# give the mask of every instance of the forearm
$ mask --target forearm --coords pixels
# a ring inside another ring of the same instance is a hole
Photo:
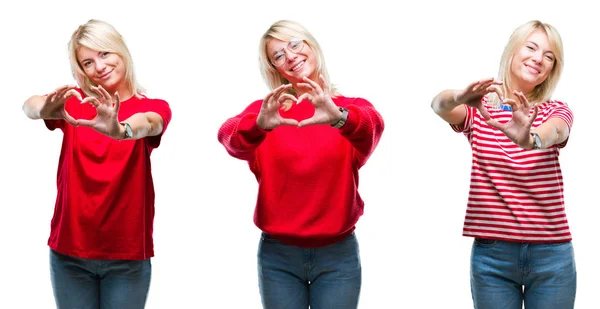
[[[121,123],[126,123],[130,125],[132,130],[132,135],[131,139],[141,139],[145,137],[151,136],[155,136],[161,134],[163,130],[163,121],[161,116],[156,113],[152,112],[146,112],[144,113],[137,113],[126,119]],[[122,135],[120,136],[125,136],[125,129],[124,125],[121,129]]]
[[[361,160],[363,165],[366,160],[372,153],[374,151],[380,140],[384,130],[384,123],[383,119],[373,106],[366,106],[350,105],[346,107],[349,109],[348,119],[345,125],[340,128],[340,132],[353,146],[358,151],[360,162]]]
[[[248,114],[235,116],[229,119],[220,127],[218,134],[218,140],[226,149],[229,154],[234,157],[239,159],[246,160],[250,159],[256,149],[264,140],[268,132],[257,125],[256,120],[257,114],[249,113]]]
[[[559,144],[563,142],[568,138],[569,134],[569,129],[567,124],[562,119],[558,118],[551,118],[536,128],[532,129],[531,132],[539,135],[541,143],[541,148],[543,149],[552,147],[554,145]],[[534,141],[533,135],[531,138],[531,145],[533,145]]]
[[[431,106],[435,113],[447,122],[452,125],[459,125],[465,121],[466,114],[466,110],[462,104],[457,102],[456,97],[458,90],[444,90],[436,96],[434,98],[432,101]]]
[[[43,105],[45,101],[45,97],[44,96],[34,95],[25,101],[22,108],[26,116],[31,119],[41,119],[40,112]]]
[[[435,113],[443,117],[443,116],[448,114],[457,107],[462,104],[456,102],[455,97],[457,90],[444,90],[434,97],[432,101],[431,106]]]

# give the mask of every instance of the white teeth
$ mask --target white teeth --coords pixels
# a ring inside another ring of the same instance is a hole
[[[297,64],[297,65],[292,68],[292,71],[295,71],[301,67],[304,63],[304,61],[301,61],[301,62]]]

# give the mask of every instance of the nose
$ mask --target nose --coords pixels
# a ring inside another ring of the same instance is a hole
[[[299,55],[293,52],[288,50],[289,49],[284,49],[284,51],[286,58],[287,61],[290,62],[294,61],[298,56]]]
[[[540,51],[538,51],[533,54],[532,60],[537,63],[541,63],[543,58],[543,53]]]
[[[97,72],[103,72],[105,70],[106,66],[102,60],[99,60],[95,62],[95,68]]]

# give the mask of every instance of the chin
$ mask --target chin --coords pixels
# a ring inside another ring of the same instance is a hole
[[[309,78],[313,75],[314,71],[307,68],[303,68],[302,70],[297,72],[293,73],[293,76],[298,78],[301,79],[305,76]]]
[[[519,77],[519,78],[521,81],[523,83],[531,85],[535,85],[539,84],[539,82],[540,78],[536,76],[532,76],[532,75],[526,73]]]
[[[295,82],[303,82],[302,77],[304,76],[302,75],[295,74],[293,75],[289,75],[285,77],[287,80]]]
[[[117,87],[119,83],[118,81],[109,80],[105,82],[100,84],[104,88],[108,90],[116,90]]]
[[[524,79],[524,81],[528,84],[529,84],[534,87],[542,83],[543,83],[544,80],[537,78],[531,78],[527,79]]]

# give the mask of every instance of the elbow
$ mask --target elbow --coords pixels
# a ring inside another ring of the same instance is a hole
[[[160,135],[163,131],[164,127],[163,118],[159,115],[153,112],[149,113],[145,113],[145,124],[143,121],[141,127],[145,130],[146,134],[144,135],[149,136],[155,136]]]
[[[434,112],[435,113],[439,115],[440,113],[440,106],[439,101],[434,98],[431,103],[430,106],[431,108]]]
[[[441,104],[443,92],[434,97],[431,102],[430,106],[433,111],[437,114],[440,115],[441,111]]]
[[[22,106],[22,110],[27,117],[31,119],[36,119],[33,113],[34,108],[33,107],[35,102],[34,102],[37,98],[39,96],[32,96],[25,101]]]
[[[441,116],[453,108],[450,102],[455,101],[454,97],[454,93],[450,90],[444,90],[435,96],[432,100],[431,104],[431,108],[437,115]]]

